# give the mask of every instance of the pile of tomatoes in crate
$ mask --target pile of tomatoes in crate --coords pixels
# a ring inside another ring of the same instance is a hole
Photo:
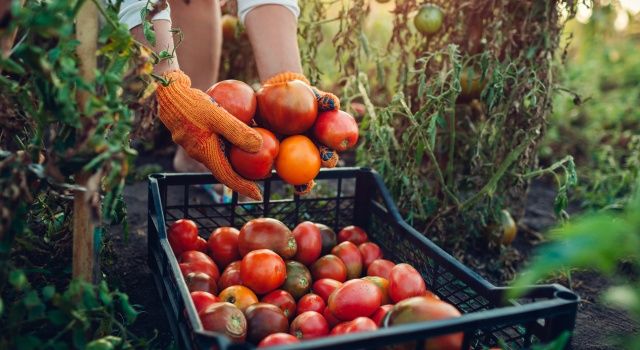
[[[431,320],[439,320],[461,316],[460,312],[428,290],[419,272],[409,264],[393,262],[385,259],[379,245],[369,241],[367,233],[357,226],[346,226],[337,233],[325,225],[308,221],[300,223],[292,231],[280,221],[270,218],[259,218],[247,222],[240,230],[230,227],[221,227],[214,230],[206,241],[198,235],[196,223],[186,219],[178,220],[169,227],[168,237],[204,329],[225,334],[235,342],[249,341],[261,347],[293,343],[314,338],[360,332],[374,331],[379,327]],[[428,339],[425,348],[461,349],[464,334],[458,333]]]
[[[257,153],[249,153],[233,145],[229,152],[229,158],[232,168],[241,176],[249,180],[261,180],[269,177],[273,168],[285,182],[303,189],[312,189],[313,181],[322,166],[329,167],[335,166],[338,160],[338,152],[342,152],[354,147],[358,139],[358,126],[353,116],[339,109],[321,112],[315,91],[305,82],[297,80],[275,84],[265,84],[256,92],[246,83],[235,80],[226,80],[215,84],[205,92],[235,117],[254,128],[263,138],[263,145]]]

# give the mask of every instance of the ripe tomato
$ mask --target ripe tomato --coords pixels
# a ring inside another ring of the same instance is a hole
[[[339,231],[337,239],[339,243],[346,241],[349,241],[357,245],[359,245],[368,241],[368,237],[366,232],[361,228],[357,226],[348,226]]]
[[[180,257],[179,262],[179,266],[181,271],[185,276],[190,273],[195,272],[201,272],[206,274],[212,278],[216,282],[219,277],[219,271],[214,261],[208,256],[202,252],[193,250],[184,252]]]
[[[391,271],[389,275],[389,295],[394,302],[396,303],[405,299],[416,296],[424,296],[427,290],[425,283],[418,271],[409,264],[402,263],[395,266]]]
[[[247,320],[248,327],[247,340],[254,343],[258,343],[268,335],[274,333],[282,333],[288,331],[289,327],[289,323],[287,318],[281,309],[274,305],[263,303],[257,303],[248,307],[245,312],[245,316]]]
[[[336,318],[331,312],[328,306],[326,306],[322,314],[325,318],[330,327],[331,328],[332,328],[342,322]]]
[[[391,299],[390,299],[388,291],[389,289],[389,282],[387,279],[377,276],[367,276],[362,278],[362,279],[367,280],[375,284],[380,290],[382,294],[382,297],[381,304],[387,304],[391,303]]]
[[[440,7],[436,5],[432,4],[425,4],[427,5],[422,5],[418,13],[414,18],[414,23],[417,30],[423,34],[428,35],[434,34],[439,31],[442,26],[444,18],[444,13]]]
[[[249,125],[255,114],[257,103],[255,92],[249,85],[241,81],[235,80],[225,80],[217,83],[210,87],[206,92],[211,97],[222,107],[231,114],[240,120]]]
[[[501,239],[501,243],[504,245],[510,245],[516,237],[517,231],[517,227],[515,222],[510,213],[506,210],[502,210],[500,215],[502,232]]]
[[[253,153],[247,152],[232,144],[229,154],[229,160],[234,170],[243,177],[250,180],[258,180],[270,177],[274,161],[279,151],[279,142],[275,135],[270,131],[265,129],[256,127],[255,129],[262,137],[263,141],[262,146],[257,152]]]
[[[243,284],[259,294],[264,294],[276,289],[283,284],[287,276],[285,263],[283,259],[273,251],[266,249],[261,249],[250,252],[243,257],[240,267],[240,276]]]
[[[354,118],[348,113],[341,110],[324,111],[319,114],[313,127],[313,135],[317,141],[338,152],[343,152],[353,147],[357,143],[358,137],[358,126]]]
[[[330,253],[332,248],[337,244],[337,240],[335,232],[329,227],[323,224],[318,223],[314,224],[319,228],[321,234],[322,242],[322,250],[321,255],[325,255]]]
[[[321,253],[322,247],[322,236],[318,227],[310,221],[306,221],[301,223],[294,228],[292,232],[296,240],[297,248],[297,252],[294,258],[295,260],[300,262],[305,265],[310,265],[318,259]]]
[[[378,327],[383,327],[383,324],[384,318],[389,311],[393,308],[392,304],[381,305],[371,316],[371,319],[375,322]]]
[[[202,252],[206,254],[208,249],[207,245],[207,241],[203,238],[198,236],[196,242],[196,248],[195,250]]]
[[[314,123],[318,114],[318,107],[315,95],[310,87],[304,82],[298,80],[294,80],[286,83],[278,84],[264,85],[257,93],[258,110],[259,112],[258,124],[283,135],[290,135],[305,133]]]
[[[247,255],[249,252],[260,249],[270,249],[279,255],[284,259],[290,259],[294,257],[297,251],[297,246],[295,238],[292,233],[283,223],[278,220],[270,218],[259,218],[248,221],[241,229],[239,235],[238,245],[241,257]]]
[[[329,297],[333,291],[342,286],[343,283],[333,279],[327,278],[323,278],[325,279],[320,279],[315,281],[312,288],[313,292],[318,295],[326,302],[328,301]]]
[[[487,77],[483,78],[481,73],[477,71],[472,67],[465,67],[461,72],[460,77],[460,81],[461,91],[459,97],[460,102],[464,102],[479,98],[481,94],[488,82]]]
[[[390,312],[389,321],[389,326],[419,322],[449,319],[461,316],[460,312],[453,306],[445,302],[436,300],[429,297],[413,297],[404,300],[396,304]],[[449,334],[427,339],[424,344],[424,349],[462,349],[463,337],[465,336],[461,333]]]
[[[296,302],[292,295],[286,291],[280,289],[271,292],[264,296],[261,301],[264,303],[268,303],[276,306],[280,308],[290,321],[295,317],[296,313]]]
[[[337,319],[344,321],[349,321],[362,316],[367,317],[374,313],[379,308],[381,304],[382,297],[380,289],[370,281],[355,279],[346,282],[329,296],[328,305],[331,312]]]
[[[208,292],[200,291],[196,291],[190,293],[191,298],[195,307],[197,313],[205,309],[210,305],[217,302],[220,302],[220,299],[214,295]]]
[[[192,220],[184,219],[179,219],[170,226],[167,234],[170,245],[176,257],[179,257],[183,252],[191,250],[197,250],[198,246],[197,240],[198,236],[198,229],[196,224]]]
[[[346,267],[347,271],[347,279],[351,279],[358,278],[361,276],[363,265],[362,260],[362,256],[357,246],[353,243],[349,241],[345,241],[335,246],[332,250],[332,254],[340,258],[344,263]]]
[[[333,328],[330,334],[333,335],[339,335],[352,333],[374,331],[379,329],[375,322],[371,319],[367,317],[359,317],[349,322],[344,322],[339,324]]]
[[[243,312],[234,305],[227,302],[218,302],[209,306],[199,314],[204,329],[209,331],[218,332],[227,335],[234,343],[240,343],[245,341],[247,332],[247,322]]]
[[[347,274],[347,268],[343,261],[338,257],[334,255],[330,254],[322,257],[315,262],[311,267],[311,273],[314,280],[318,280],[327,278],[337,280],[335,281],[343,282],[346,280]]]
[[[389,279],[390,272],[395,265],[394,263],[388,260],[382,259],[377,259],[372,262],[367,269],[367,276],[379,276],[384,278]]]
[[[326,306],[326,304],[322,297],[316,294],[310,293],[301,297],[298,302],[297,309],[297,313],[298,315],[304,312],[309,311],[315,311],[319,313],[323,313]]]
[[[439,297],[433,292],[429,290],[427,290],[424,295],[425,297],[429,297],[437,300],[441,300],[440,297]]]
[[[230,42],[235,41],[236,28],[239,22],[237,17],[232,15],[226,14],[221,17],[222,28],[223,40],[225,42]]]
[[[222,290],[234,285],[241,285],[242,281],[240,275],[240,267],[241,261],[238,260],[231,263],[226,267],[218,281],[219,290]]]
[[[191,272],[184,275],[185,281],[187,287],[190,292],[202,291],[214,294],[217,293],[217,285],[215,279],[208,275],[204,273],[200,272]]]
[[[308,293],[312,283],[312,278],[309,270],[302,264],[296,261],[288,261],[286,264],[286,279],[280,288],[290,293],[296,300]]]
[[[359,245],[358,248],[360,250],[363,260],[363,264],[364,268],[368,268],[371,263],[375,260],[384,258],[382,251],[378,245],[372,242],[366,242]]]
[[[210,255],[219,267],[223,268],[232,262],[240,259],[240,256],[238,248],[238,241],[239,231],[232,227],[221,227],[214,230],[209,237],[207,242]]]
[[[329,327],[327,322],[323,316],[319,313],[314,311],[307,311],[297,316],[291,324],[289,333],[295,336],[299,339],[311,339],[321,337],[327,335],[329,332]]]
[[[275,333],[268,336],[261,341],[258,345],[259,348],[280,345],[299,343],[299,339],[290,334],[284,333]]]
[[[279,176],[286,182],[293,185],[305,185],[315,178],[320,170],[321,160],[319,151],[315,144],[307,137],[302,135],[296,135],[285,138],[281,143],[279,152],[275,162],[275,168]]]
[[[248,288],[244,286],[239,285],[235,285],[227,288],[222,291],[219,295],[220,301],[228,302],[237,306],[240,310],[244,312],[248,306],[252,305],[258,302],[258,299],[254,292]]]

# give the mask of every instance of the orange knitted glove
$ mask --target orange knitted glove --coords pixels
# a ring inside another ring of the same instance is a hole
[[[171,133],[173,141],[183,147],[187,154],[207,167],[218,180],[235,191],[256,200],[262,200],[262,193],[256,184],[241,177],[233,170],[224,152],[224,143],[218,135],[222,136],[232,143],[249,152],[257,152],[262,145],[262,137],[255,131],[226,111],[202,91],[192,88],[190,78],[181,71],[172,71],[163,76],[171,82],[166,86],[158,86],[157,91],[157,98],[159,106],[159,118]]]

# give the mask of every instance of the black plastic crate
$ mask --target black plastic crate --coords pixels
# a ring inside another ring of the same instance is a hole
[[[522,299],[504,301],[505,287],[496,287],[462,264],[406,223],[401,217],[379,174],[368,168],[340,168],[321,171],[316,180],[318,186],[311,195],[302,197],[291,194],[291,186],[284,185],[275,173],[272,178],[259,182],[264,191],[264,201],[240,203],[235,192],[231,203],[215,204],[195,186],[218,183],[210,174],[154,174],[149,177],[148,247],[150,264],[158,291],[162,298],[170,325],[180,349],[240,349],[253,348],[252,344],[231,344],[226,337],[203,329],[199,320],[175,258],[166,237],[166,229],[175,219],[188,218],[198,223],[200,233],[205,239],[212,230],[221,226],[233,226],[239,228],[246,222],[256,217],[274,217],[292,228],[301,221],[309,220],[326,224],[336,230],[350,224],[361,226],[367,231],[369,238],[383,249],[386,258],[398,263],[407,262],[420,271],[430,290],[459,309],[464,315],[454,319],[413,324],[381,329],[375,332],[317,339],[281,348],[302,349],[335,349],[378,348],[384,345],[402,343],[412,339],[424,339],[443,334],[463,332],[465,348],[478,349],[501,345],[509,349],[529,348],[532,344],[551,341],[564,332],[573,330],[579,297],[566,288],[557,284],[536,286]]]

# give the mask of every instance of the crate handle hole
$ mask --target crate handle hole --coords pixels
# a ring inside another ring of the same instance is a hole
[[[578,300],[578,296],[574,293],[567,291],[558,291],[555,293],[555,297],[563,299],[569,301],[576,301]]]

